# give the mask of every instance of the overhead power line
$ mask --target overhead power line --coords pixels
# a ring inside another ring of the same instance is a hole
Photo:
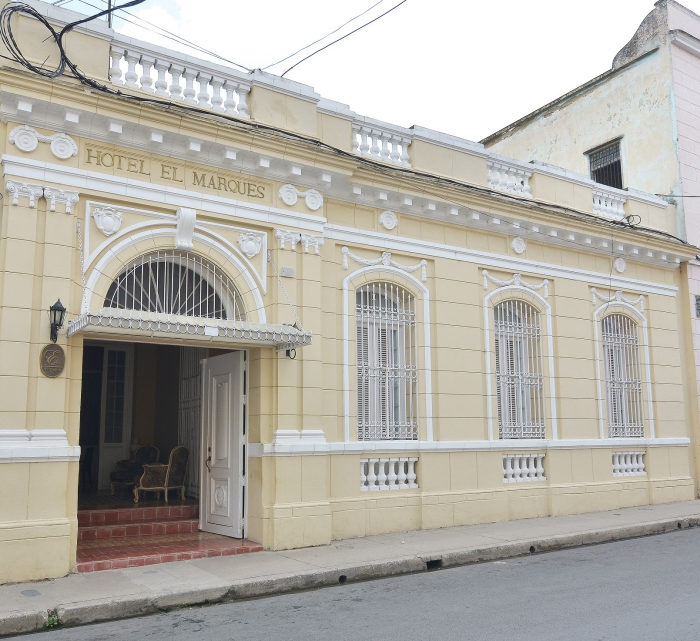
[[[341,30],[342,28],[364,15],[383,2],[385,0],[380,0],[364,11],[344,23],[334,30],[320,38],[300,49],[280,60],[267,66],[262,68],[262,70],[266,70],[291,58],[303,51]]]
[[[403,0],[384,13],[370,21],[362,25],[356,29],[326,45],[325,46],[310,54],[298,62],[281,74],[282,78],[290,71],[305,61],[336,43],[359,31],[365,27],[380,19],[406,2],[408,0]]]

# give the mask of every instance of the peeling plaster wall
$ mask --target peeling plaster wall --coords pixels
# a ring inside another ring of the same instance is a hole
[[[623,178],[624,186],[653,193],[672,193],[680,180],[672,114],[673,96],[671,58],[667,46],[652,52],[619,71],[515,128],[501,139],[486,143],[487,147],[498,153],[527,161],[536,160],[568,168],[581,173],[589,174],[588,159],[584,152],[622,135],[621,145]]]

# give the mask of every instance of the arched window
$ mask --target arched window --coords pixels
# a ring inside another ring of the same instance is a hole
[[[203,257],[194,254],[169,251],[156,251],[137,258],[114,280],[108,291],[104,304],[106,308],[112,308],[223,320],[245,320],[245,311],[241,297],[231,279],[218,267]]]
[[[545,430],[543,404],[543,385],[540,314],[532,305],[519,300],[508,300],[494,306],[496,383],[498,412],[499,437],[503,439],[524,438],[545,438]]]
[[[644,435],[644,427],[642,407],[642,386],[637,325],[634,321],[624,314],[615,313],[607,316],[601,320],[605,376],[606,399],[609,437],[640,437]]]
[[[358,436],[358,440],[414,440],[418,438],[417,405],[416,327],[415,298],[404,288],[388,283],[370,283],[357,290],[356,297]]]

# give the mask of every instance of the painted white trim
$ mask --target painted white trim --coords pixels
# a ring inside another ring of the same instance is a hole
[[[99,260],[86,280],[84,301],[83,305],[86,310],[90,310],[90,304],[95,285],[107,264],[115,259],[122,264],[125,264],[119,258],[118,253],[125,248],[144,239],[151,238],[175,236],[176,228],[170,228],[148,229],[123,239],[110,248],[106,252]],[[247,285],[255,301],[257,308],[245,312],[256,312],[258,316],[258,322],[262,324],[267,322],[265,308],[261,293],[254,280],[238,257],[231,253],[217,241],[201,234],[195,233],[194,238],[215,250],[236,266],[241,276]],[[153,223],[141,223],[143,227],[159,224],[157,221]],[[236,274],[228,274],[235,283],[236,279]]]
[[[491,353],[490,333],[491,327],[490,320],[491,300],[495,295],[510,292],[520,292],[532,298],[545,309],[547,322],[547,337],[548,353],[547,359],[549,371],[551,424],[553,440],[558,440],[558,421],[556,404],[557,400],[554,367],[554,348],[551,307],[546,300],[531,290],[521,286],[513,285],[499,288],[484,297],[483,304],[484,311],[485,355],[485,365],[488,435],[489,441],[511,442],[511,439],[495,439],[493,426]],[[536,439],[535,442],[543,442],[543,440]],[[520,439],[515,442],[522,442]]]
[[[116,196],[141,199],[177,207],[181,206],[240,218],[272,225],[278,225],[311,231],[319,234],[323,232],[325,218],[270,206],[250,203],[199,192],[151,183],[114,175],[63,166],[52,163],[32,160],[7,154],[2,154],[3,174],[8,175],[76,187],[82,189],[98,191]]]
[[[349,282],[357,277],[374,272],[389,272],[409,281],[423,294],[423,314],[425,359],[426,421],[427,440],[432,441],[434,437],[433,430],[432,372],[430,340],[430,297],[428,288],[412,275],[391,266],[378,265],[361,268],[347,275],[343,281],[343,386],[344,408],[344,436],[345,442],[350,442],[350,385],[349,362],[349,334],[350,324],[355,318],[354,313],[351,317],[349,310]],[[418,407],[418,415],[420,412],[420,407]],[[416,441],[406,441],[410,443]]]
[[[116,207],[98,201],[86,200],[85,223],[83,237],[83,249],[86,259],[83,268],[84,274],[99,254],[118,239],[131,233],[135,230],[160,224],[177,225],[176,214],[168,214],[130,207]],[[264,258],[267,254],[267,233],[252,229],[219,223],[196,221],[195,229],[208,233],[231,251],[239,255],[253,273],[260,284],[262,291],[266,294],[267,262]],[[164,222],[149,221],[145,223],[138,223],[125,228],[123,227],[100,243],[94,251],[90,252],[90,222],[94,207],[113,207],[119,211],[160,219]],[[208,229],[209,227],[225,229],[241,233],[247,233],[252,232],[262,237],[261,253],[262,257],[262,275],[239,248],[215,232]]]
[[[70,462],[79,461],[81,448],[77,446],[71,446],[68,441],[66,433],[63,429],[49,430],[20,430],[0,430],[0,463]]]
[[[650,438],[655,439],[655,423],[652,392],[650,351],[647,320],[643,314],[630,304],[618,301],[613,301],[605,303],[596,309],[593,315],[597,384],[599,416],[599,426],[600,438],[614,443],[621,439],[609,438],[605,429],[605,420],[608,412],[604,406],[604,397],[603,392],[604,382],[601,370],[601,351],[600,344],[602,340],[601,334],[602,330],[599,320],[599,314],[612,308],[618,308],[634,316],[641,321],[644,345],[645,368],[648,409],[648,418]]]
[[[556,277],[598,285],[613,289],[620,289],[648,294],[656,294],[675,297],[678,290],[676,286],[646,281],[600,273],[574,267],[548,264],[516,257],[496,254],[455,246],[383,233],[331,224],[326,224],[324,232],[325,237],[345,243],[358,244],[403,253],[415,253],[434,258],[446,258],[514,272],[523,272],[544,277]]]
[[[432,453],[471,451],[531,451],[589,449],[605,449],[616,450],[628,448],[679,447],[690,447],[690,438],[616,438],[614,439],[565,439],[559,440],[535,439],[531,440],[457,441],[371,441],[337,442],[323,444],[249,443],[249,457],[325,455],[344,454],[358,455],[379,452],[385,453],[404,452]]]

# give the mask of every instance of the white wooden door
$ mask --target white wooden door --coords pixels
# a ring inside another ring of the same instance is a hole
[[[245,352],[237,351],[204,360],[203,370],[202,437],[201,455],[203,459],[201,470],[200,529],[210,532],[238,538],[244,537],[245,529],[244,519],[246,484],[246,467],[245,384]]]
[[[98,487],[102,490],[110,486],[110,472],[115,469],[117,461],[130,458],[133,369],[133,345],[106,345],[104,348],[102,386],[100,427],[100,439]]]

